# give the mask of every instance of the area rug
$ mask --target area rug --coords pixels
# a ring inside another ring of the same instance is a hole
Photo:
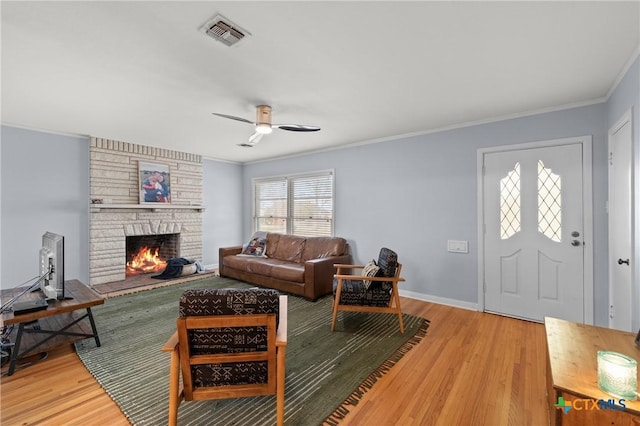
[[[288,343],[286,355],[285,419],[286,425],[301,425],[336,424],[372,385],[427,333],[428,320],[404,314],[405,335],[399,333],[397,316],[385,314],[340,313],[335,333],[330,331],[331,311],[331,295],[312,303],[297,296],[288,296]],[[161,351],[162,346],[175,330],[179,296],[186,288],[246,288],[250,285],[235,280],[215,277],[137,293],[105,300],[105,304],[92,309],[102,346],[96,347],[94,340],[90,339],[77,343],[76,348],[83,363],[134,425],[166,425],[167,421],[170,354]],[[211,401],[184,402],[180,405],[178,421],[182,425],[275,425],[275,396],[258,397]]]

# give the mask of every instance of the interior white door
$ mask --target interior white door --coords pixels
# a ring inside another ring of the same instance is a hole
[[[584,323],[584,296],[583,195],[582,144],[576,144],[485,153],[483,161],[484,271],[485,311],[539,321],[548,316]]]
[[[627,331],[632,331],[633,271],[632,241],[632,144],[631,116],[628,114],[609,131],[609,289],[609,324],[611,328]]]

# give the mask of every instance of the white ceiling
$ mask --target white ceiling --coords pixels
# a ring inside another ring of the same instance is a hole
[[[640,1],[616,2],[500,2],[354,1],[215,2],[119,1],[108,2],[2,1],[2,123],[57,132],[87,135],[195,153],[214,159],[246,162],[417,133],[604,100],[638,52],[640,44]],[[323,130],[305,134],[276,129],[253,148],[237,147],[253,133],[252,125],[211,115],[213,111],[255,120],[255,105],[272,105],[273,122],[316,125]],[[219,13],[252,34],[233,48],[206,37],[201,27]]]

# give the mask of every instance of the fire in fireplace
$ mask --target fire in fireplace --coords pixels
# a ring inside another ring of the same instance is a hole
[[[173,257],[179,257],[179,234],[161,234],[157,235],[131,236],[126,238],[126,270],[125,275],[128,276],[159,272],[165,269],[167,260]]]
[[[132,256],[132,258],[127,263],[127,274],[143,274],[160,271],[165,267],[166,263],[167,262],[159,258],[159,248],[151,249],[145,246]]]

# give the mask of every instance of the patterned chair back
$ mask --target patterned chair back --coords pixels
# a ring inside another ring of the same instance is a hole
[[[385,277],[391,277],[395,276],[398,262],[398,257],[396,252],[387,248],[382,248],[380,251],[377,263],[382,273],[381,275]]]
[[[262,314],[273,314],[277,323],[279,307],[279,294],[276,289],[194,289],[184,291],[179,302],[179,320],[191,317],[207,317],[228,316]],[[188,355],[234,354],[248,352],[263,352],[268,350],[269,344],[266,324],[237,327],[227,327],[222,320],[218,327],[193,328],[187,329]],[[265,383],[269,380],[268,361],[254,361],[252,362],[230,362],[215,364],[202,364],[192,365],[187,372],[183,370],[183,375],[190,374],[194,388],[203,387]]]

